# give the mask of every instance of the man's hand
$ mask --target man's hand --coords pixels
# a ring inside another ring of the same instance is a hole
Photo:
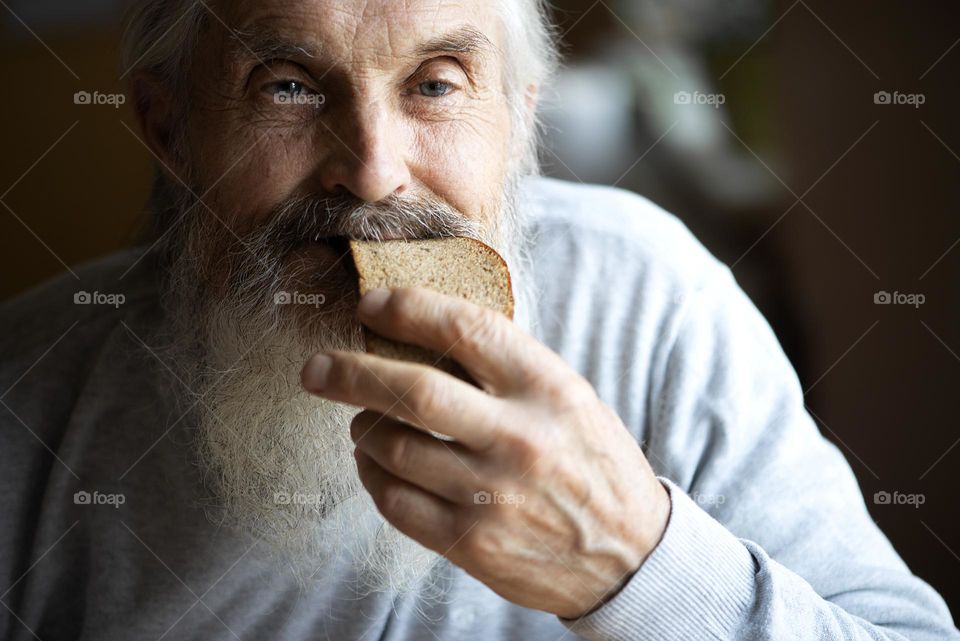
[[[614,412],[597,397],[592,387],[558,356],[500,314],[459,299],[416,288],[370,291],[357,310],[361,321],[378,334],[451,356],[481,385],[481,390],[438,369],[357,352],[334,352],[314,356],[303,368],[302,383],[310,393],[365,408],[351,423],[359,476],[385,518],[402,532],[443,555],[511,602],[570,618],[582,617],[618,591],[657,545],[665,529],[671,505],[667,492],[656,478],[637,443]],[[430,431],[454,438],[451,442],[436,437]]]

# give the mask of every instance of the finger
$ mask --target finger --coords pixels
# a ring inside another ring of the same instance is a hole
[[[454,505],[411,484],[390,474],[364,453],[358,449],[355,453],[359,477],[383,517],[401,532],[427,547],[442,553],[447,550],[459,537],[457,530],[460,521]]]
[[[374,410],[423,429],[450,436],[471,449],[485,450],[495,442],[499,429],[499,416],[504,410],[504,401],[435,368],[356,352],[330,352],[316,355],[307,362],[300,376],[305,390],[329,399]]]
[[[543,375],[544,371],[562,372],[570,369],[560,357],[526,333],[504,315],[462,299],[421,288],[400,288],[391,290],[373,290],[365,295],[358,308],[359,319],[377,334],[402,342],[421,346],[451,357],[462,365],[476,381],[494,393],[504,395],[524,389],[531,377]]]
[[[479,484],[479,477],[473,468],[480,466],[470,451],[456,443],[445,442],[377,412],[365,411],[358,414],[351,423],[351,435],[358,448],[373,459],[378,465],[393,475],[454,503],[469,504]]]

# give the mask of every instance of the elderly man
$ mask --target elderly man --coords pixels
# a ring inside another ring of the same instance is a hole
[[[556,60],[547,14],[537,0],[277,0],[243,1],[145,0],[133,12],[124,48],[142,134],[157,163],[151,242],[93,264],[5,305],[2,319],[2,506],[0,627],[8,639],[561,639],[960,639],[941,597],[906,568],[869,517],[849,466],[806,414],[798,381],[769,328],[723,267],[675,219],[633,194],[536,178],[536,103]],[[469,235],[497,249],[511,267],[516,319],[423,289],[374,290],[358,302],[341,239],[427,238]],[[475,386],[435,368],[364,354],[363,329],[449,355],[470,373]]]

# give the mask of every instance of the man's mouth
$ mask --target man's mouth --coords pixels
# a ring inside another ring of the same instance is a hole
[[[340,247],[347,248],[348,238],[344,236],[322,236],[318,235],[311,238],[303,240],[303,244],[310,245],[316,245],[335,248],[335,249]]]
[[[412,236],[406,236],[400,233],[388,232],[380,233],[377,239],[358,234],[347,236],[343,235],[333,236],[324,236],[318,235],[306,242],[338,248],[342,246],[344,249],[348,249],[348,242],[351,240],[360,240],[364,241],[377,240],[382,241],[405,240],[415,240],[423,238]]]
[[[305,239],[297,245],[296,251],[299,255],[308,256],[317,261],[319,267],[324,270],[338,262],[349,260],[349,239],[343,236],[318,236]]]
[[[294,247],[288,258],[288,263],[295,274],[294,279],[284,284],[283,292],[289,292],[292,301],[301,300],[297,297],[305,294],[322,303],[314,305],[299,306],[310,315],[332,313],[340,309],[345,305],[350,306],[355,305],[354,297],[356,286],[356,280],[347,237],[341,236],[306,237]]]

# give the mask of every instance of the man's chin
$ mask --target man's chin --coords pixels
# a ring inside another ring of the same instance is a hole
[[[208,482],[210,518],[243,531],[266,545],[280,566],[286,567],[303,588],[345,563],[355,570],[365,590],[408,590],[426,574],[436,557],[399,533],[382,519],[358,478],[348,426],[358,409],[314,398],[296,391],[285,402],[280,391],[285,384],[261,375],[245,383],[235,379],[226,386],[208,393],[211,409],[202,413],[198,430],[200,463]]]
[[[436,557],[385,523],[358,479],[349,427],[359,408],[312,396],[300,387],[299,372],[305,360],[318,350],[363,350],[362,332],[355,318],[355,303],[343,304],[314,296],[329,292],[330,272],[321,278],[326,291],[290,289],[289,298],[240,307],[226,299],[203,305],[204,314],[178,322],[180,344],[201,346],[198,354],[184,350],[170,359],[186,370],[181,378],[190,382],[194,398],[204,399],[193,410],[196,456],[205,484],[203,503],[211,520],[244,531],[272,552],[279,568],[285,568],[302,587],[328,575],[328,571],[346,562],[355,571],[363,590],[409,590],[426,574]],[[297,268],[314,270],[321,260],[330,260],[331,253],[312,246],[301,254]]]

